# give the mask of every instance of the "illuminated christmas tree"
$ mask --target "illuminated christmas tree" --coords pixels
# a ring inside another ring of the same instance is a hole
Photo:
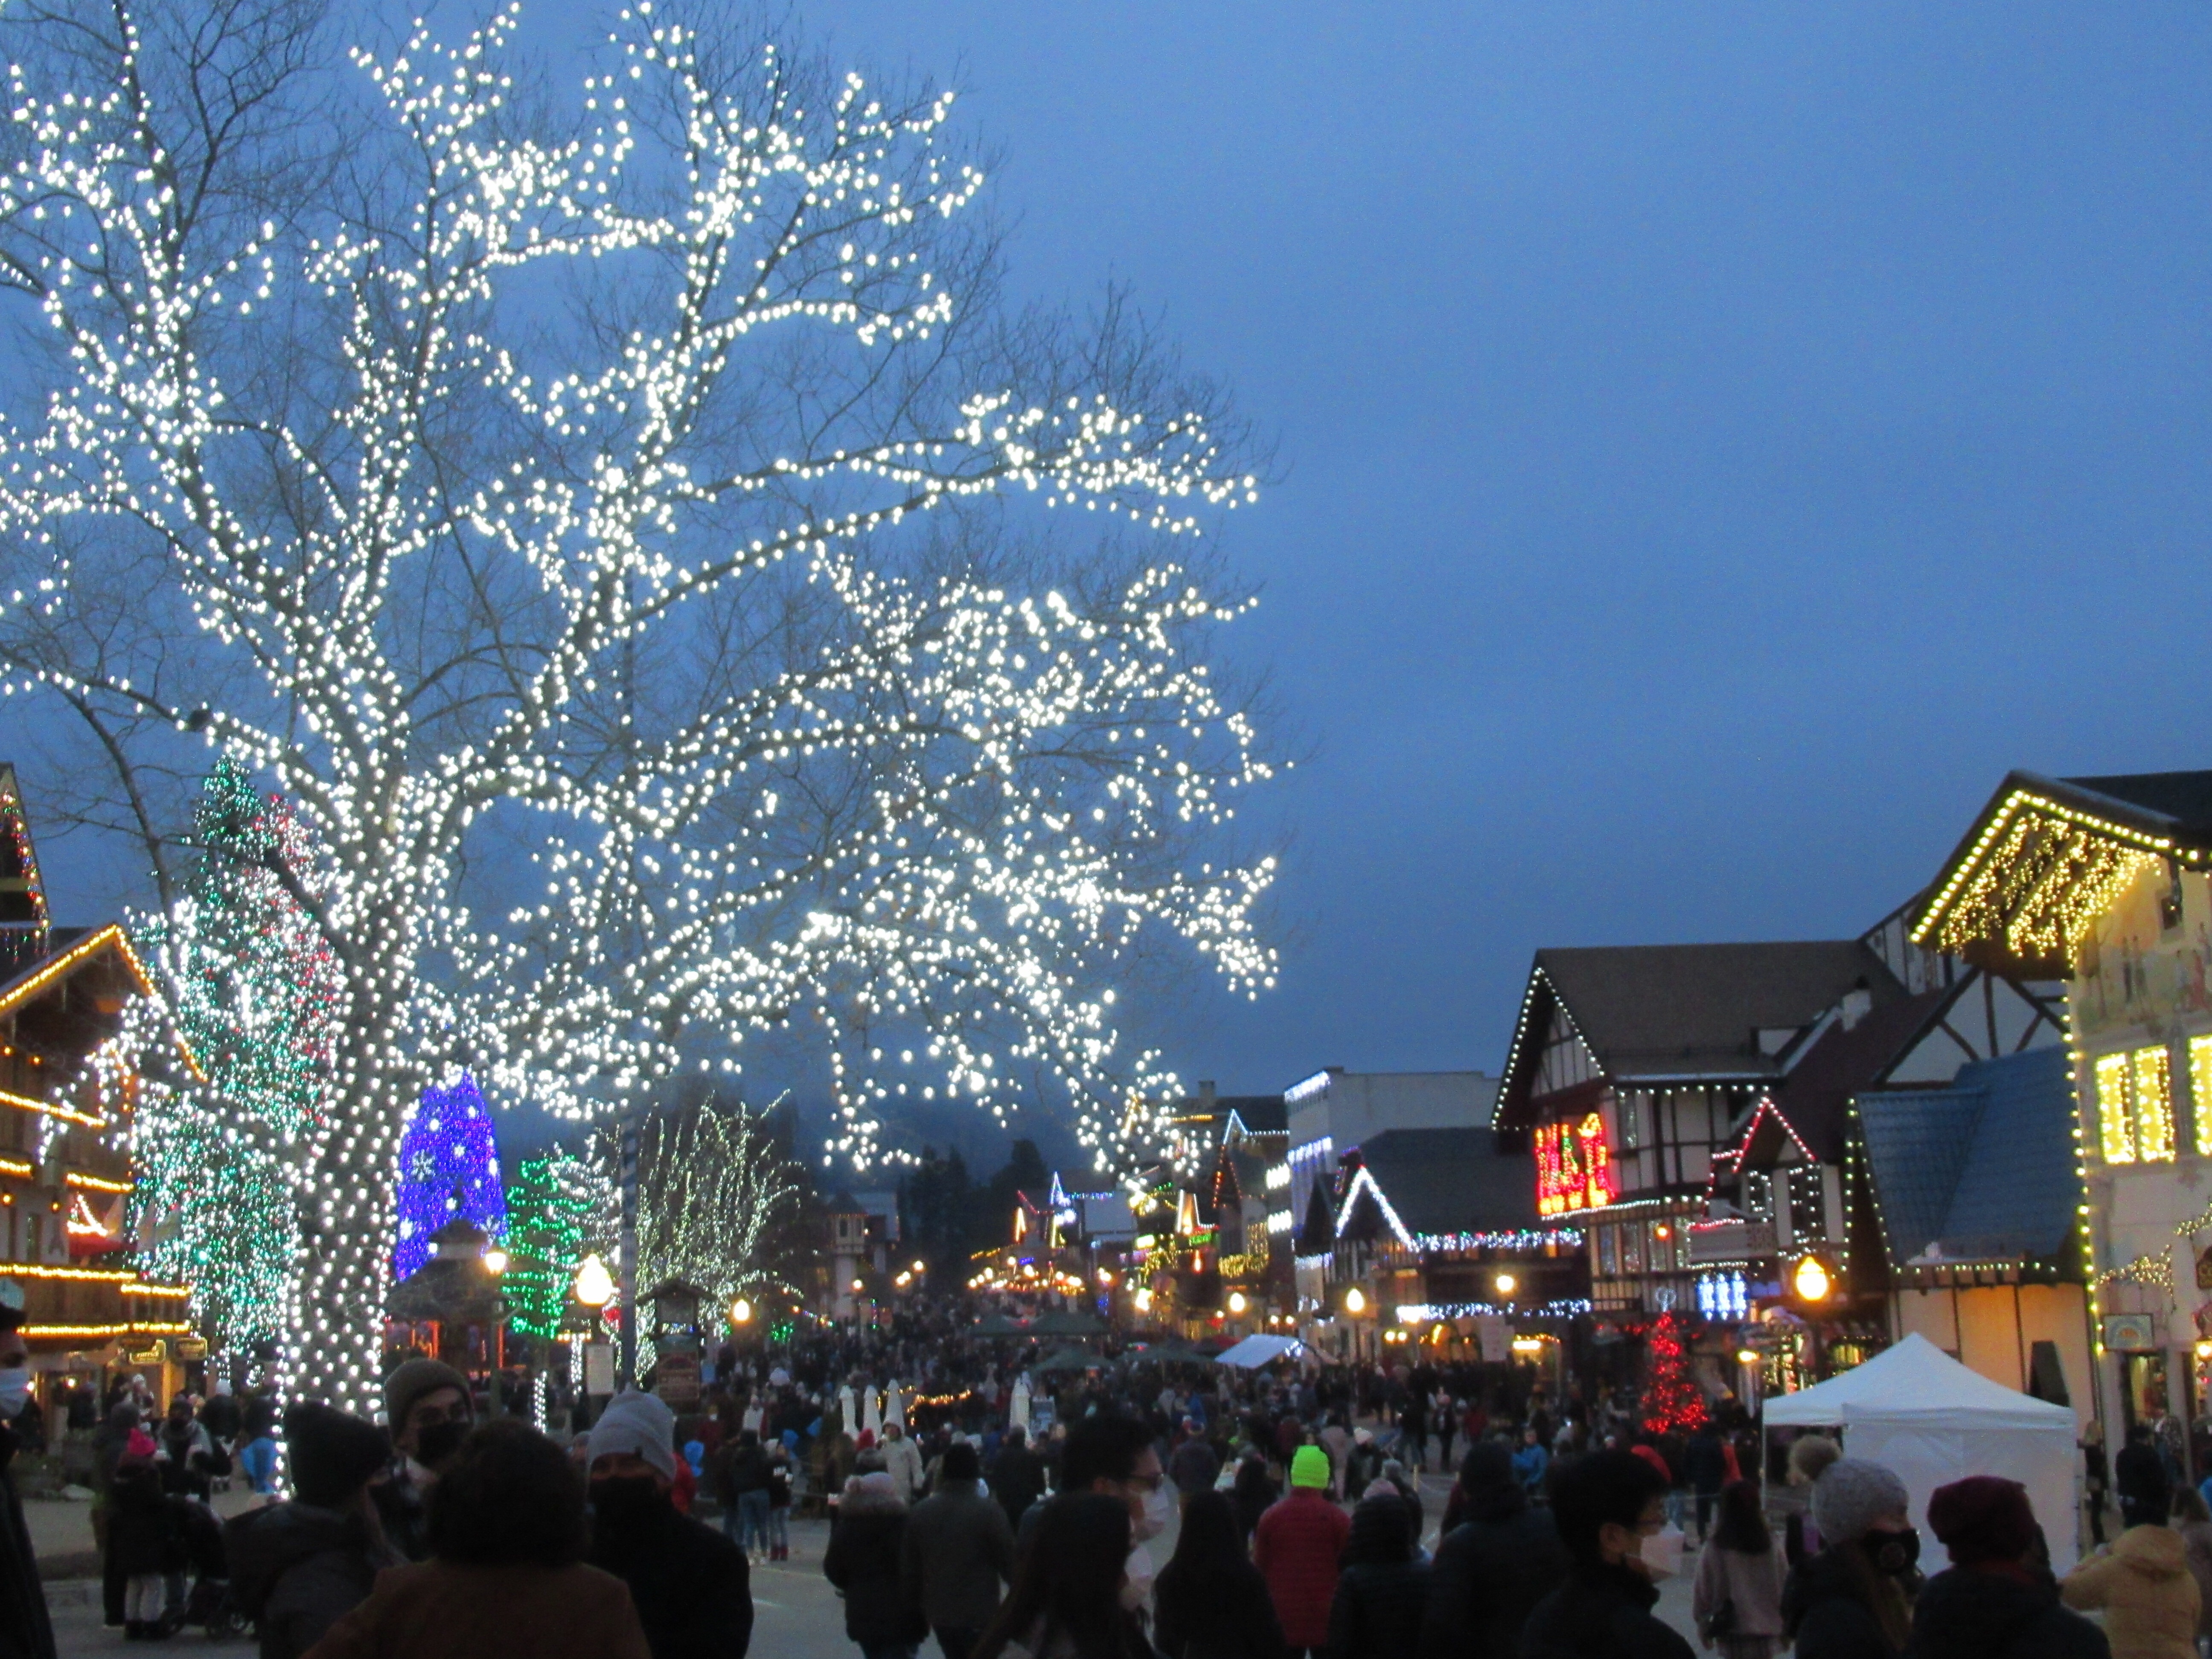
[[[226,1348],[274,1338],[284,1328],[300,1236],[297,1199],[303,1174],[302,1148],[319,1117],[342,989],[329,947],[295,895],[315,893],[325,876],[310,839],[285,801],[263,795],[238,761],[226,756],[205,781],[193,823],[198,856],[170,912],[139,929],[177,1030],[194,1054],[204,1085],[148,1090],[135,1122],[133,1148],[138,1178],[134,1200],[145,1265],[154,1274],[192,1285],[195,1312]]]
[[[451,1086],[426,1090],[402,1137],[398,1158],[398,1231],[392,1258],[393,1276],[403,1280],[413,1275],[428,1257],[431,1235],[458,1216],[496,1238],[503,1237],[507,1220],[494,1127],[489,1109],[473,1078],[464,1072]]]
[[[1684,1432],[1695,1429],[1707,1419],[1705,1398],[1691,1378],[1681,1322],[1670,1311],[1662,1314],[1650,1330],[1647,1340],[1648,1374],[1643,1395],[1643,1425],[1654,1433]]]
[[[601,1166],[558,1150],[546,1156],[525,1159],[507,1194],[508,1263],[503,1283],[514,1326],[526,1334],[548,1340],[559,1336],[575,1274],[586,1254],[586,1223],[594,1212],[593,1196],[602,1187],[611,1200],[612,1183]]]

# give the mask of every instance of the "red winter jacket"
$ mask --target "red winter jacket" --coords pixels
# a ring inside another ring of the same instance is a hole
[[[1329,1616],[1339,1576],[1339,1560],[1350,1529],[1350,1517],[1321,1490],[1295,1487],[1291,1494],[1266,1510],[1255,1533],[1254,1560],[1266,1579],[1286,1644],[1292,1648],[1323,1648],[1329,1640]]]

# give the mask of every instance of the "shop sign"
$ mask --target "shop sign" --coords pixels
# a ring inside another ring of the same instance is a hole
[[[1618,1197],[1618,1184],[1601,1116],[1594,1111],[1577,1121],[1540,1125],[1534,1132],[1539,1212],[1546,1216],[1609,1205]]]
[[[206,1339],[200,1337],[177,1338],[173,1345],[174,1354],[181,1361],[202,1361],[207,1357],[209,1347]]]
[[[2119,1352],[2155,1352],[2161,1346],[2158,1340],[2156,1316],[2144,1314],[2108,1315],[2103,1319],[2102,1344],[2108,1350]]]
[[[2212,1291],[2212,1247],[2197,1254],[2195,1268],[2195,1278],[2197,1287],[2201,1290]]]
[[[654,1392],[672,1409],[686,1410],[696,1407],[701,1395],[701,1366],[697,1353],[679,1350],[660,1352],[656,1368]]]

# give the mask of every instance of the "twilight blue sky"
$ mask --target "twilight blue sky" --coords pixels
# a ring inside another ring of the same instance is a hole
[[[1296,933],[1279,994],[1192,1017],[1171,1050],[1185,1073],[1238,1090],[1279,1087],[1326,1061],[1371,1069],[1498,1066],[1531,951],[1544,945],[1817,936],[1862,928],[1923,884],[2008,767],[2110,771],[2208,765],[2205,586],[2212,11],[2197,3],[1540,4],[1481,0],[1037,5],[976,0],[826,0],[801,12],[849,54],[956,72],[970,118],[1008,149],[998,199],[1018,216],[1017,282],[1053,297],[1121,277],[1279,433],[1288,480],[1232,526],[1232,550],[1266,599],[1239,647],[1269,660],[1315,761],[1281,796],[1297,836],[1283,897]]]
[[[1367,1069],[1498,1066],[1531,951],[1547,945],[1818,936],[1859,930],[1923,885],[2007,768],[2106,772],[2212,765],[2205,611],[2212,10],[2198,0],[1650,5],[1516,0],[1125,0],[1113,6],[992,0],[815,0],[795,15],[842,58],[949,74],[968,94],[963,116],[1009,155],[995,185],[1022,292],[1079,302],[1120,278],[1278,435],[1286,480],[1231,524],[1231,553],[1265,597],[1234,648],[1274,670],[1297,741],[1316,752],[1272,806],[1294,836],[1281,896],[1289,944],[1281,991],[1249,1008],[1218,996],[1131,1035],[1231,1091],[1278,1088],[1328,1061]],[[585,0],[531,0],[556,39],[580,29]]]

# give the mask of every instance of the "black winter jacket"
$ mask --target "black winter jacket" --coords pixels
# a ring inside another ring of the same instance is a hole
[[[1687,1640],[1651,1614],[1659,1595],[1656,1586],[1631,1568],[1577,1563],[1566,1580],[1536,1605],[1522,1628],[1518,1650],[1520,1659],[1697,1659]]]
[[[1568,1577],[1569,1560],[1549,1510],[1528,1508],[1516,1490],[1510,1493],[1511,1510],[1497,1519],[1470,1519],[1449,1532],[1439,1543],[1431,1577],[1430,1599],[1417,1650],[1420,1659],[1512,1659],[1522,1627],[1534,1606]]]
[[[921,1605],[929,1624],[937,1628],[975,1631],[988,1626],[1001,1601],[1001,1583],[1012,1582],[1015,1553],[1013,1532],[1003,1509],[977,1482],[950,1482],[939,1492],[918,1504],[908,1516],[902,1547],[902,1569],[908,1602]]]
[[[1954,1566],[1929,1580],[1917,1600],[1906,1659],[2111,1659],[2107,1638],[2099,1626],[2062,1606],[2055,1583],[2041,1573],[2027,1577]]]
[[[240,1514],[225,1522],[223,1534],[233,1598],[258,1629],[260,1659],[295,1659],[313,1646],[337,1620],[368,1597],[379,1571],[403,1559],[380,1542],[373,1541],[363,1516],[289,1501]]]
[[[1225,1571],[1200,1575],[1185,1572],[1171,1560],[1159,1573],[1154,1583],[1154,1642],[1166,1659],[1283,1659],[1287,1650],[1265,1578],[1249,1560],[1231,1561]]]
[[[1043,1466],[1036,1454],[1025,1445],[1003,1449],[995,1459],[989,1472],[989,1491],[1008,1516],[1010,1524],[1018,1525],[1024,1513],[1042,1495],[1044,1486]]]
[[[604,1522],[595,1527],[589,1563],[625,1581],[653,1659],[744,1659],[754,1620],[746,1555],[736,1541],[662,1502],[638,1514],[623,1514],[619,1525]]]
[[[1400,1659],[1413,1651],[1422,1628],[1429,1593],[1431,1566],[1425,1561],[1410,1560],[1402,1562],[1361,1562],[1344,1566],[1340,1574],[1329,1614],[1328,1659]]]
[[[1832,1545],[1793,1567],[1785,1583],[1781,1605],[1787,1640],[1795,1642],[1796,1659],[1898,1659],[1897,1650],[1885,1635],[1879,1620],[1863,1597],[1859,1578],[1841,1551],[1856,1549],[1856,1544]]]
[[[19,1444],[14,1429],[0,1422],[0,1654],[9,1659],[53,1659],[55,1645],[37,1562],[9,1467]]]
[[[848,1638],[865,1646],[919,1643],[929,1633],[919,1606],[906,1596],[902,1580],[902,1543],[908,1515],[895,1500],[881,1508],[848,1493],[843,1498],[822,1566],[826,1578],[845,1594],[845,1626]]]

